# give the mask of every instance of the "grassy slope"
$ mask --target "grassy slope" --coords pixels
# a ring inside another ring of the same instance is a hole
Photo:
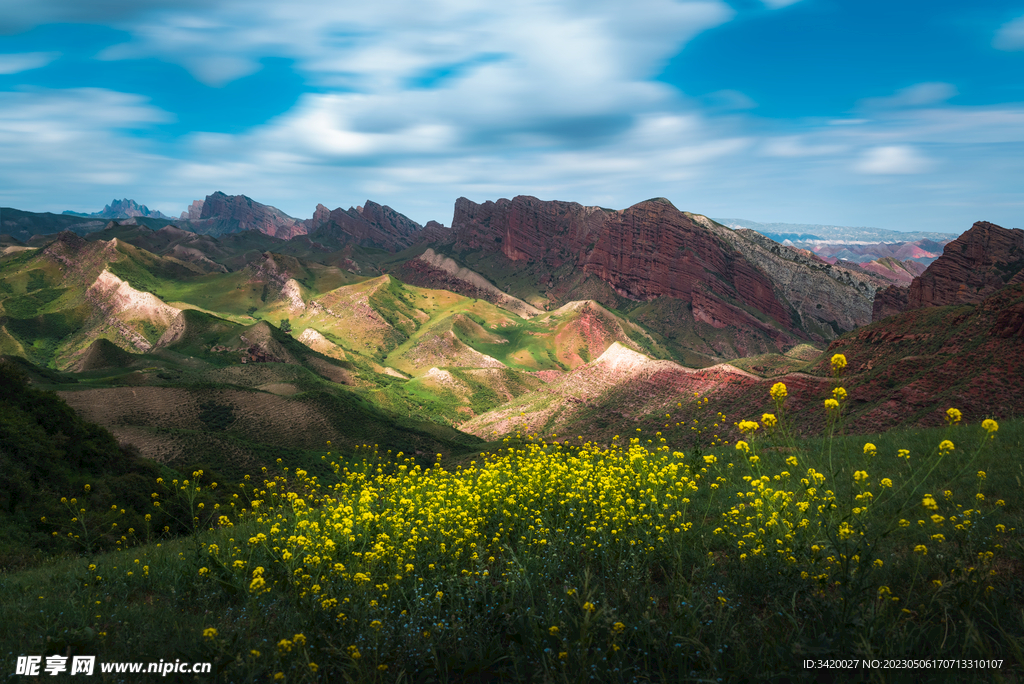
[[[75,380],[67,376],[36,368],[19,360],[1,359],[0,364],[0,469],[3,473],[4,486],[0,488],[0,567],[21,565],[60,548],[52,539],[53,526],[41,521],[42,516],[53,518],[67,513],[59,503],[59,498],[82,492],[85,483],[93,483],[93,500],[105,507],[114,501],[130,509],[119,521],[123,529],[144,526],[139,511],[148,511],[148,499],[153,480],[164,472],[157,465],[120,446],[107,430],[84,421],[55,395],[27,386],[29,373],[39,379],[62,383]],[[117,538],[107,528],[108,546]]]
[[[0,648],[9,653],[86,653],[106,661],[168,660],[213,661],[216,681],[259,681],[280,672],[293,682],[351,678],[356,681],[433,681],[470,671],[499,680],[561,681],[562,672],[594,672],[597,681],[676,681],[680,672],[707,681],[817,681],[801,664],[807,658],[993,658],[1002,661],[996,669],[930,670],[929,681],[1017,681],[1024,667],[1020,641],[1021,551],[1012,536],[1023,524],[1019,464],[1004,455],[1024,450],[1024,422],[1002,422],[996,441],[975,459],[967,453],[978,426],[941,430],[892,431],[872,438],[879,455],[864,456],[861,439],[832,444],[837,466],[830,468],[826,445],[811,441],[785,448],[806,467],[825,473],[843,511],[835,517],[805,513],[820,533],[797,530],[793,564],[767,557],[739,558],[757,542],[738,548],[721,513],[751,486],[740,475],[766,473],[773,486],[808,497],[798,484],[774,481],[770,475],[790,466],[766,443],[759,471],[721,451],[718,464],[699,459],[693,470],[714,479],[715,488],[694,477],[684,505],[642,456],[580,453],[575,446],[529,452],[526,437],[501,445],[521,449],[514,469],[452,471],[443,486],[378,487],[379,500],[360,501],[360,486],[334,494],[379,517],[380,523],[353,522],[353,536],[373,538],[384,526],[427,508],[435,515],[417,529],[429,538],[412,560],[414,570],[360,557],[369,548],[332,533],[332,561],[344,561],[346,572],[318,574],[316,593],[350,599],[328,611],[309,597],[310,583],[293,577],[290,566],[313,561],[283,560],[269,549],[238,542],[274,525],[283,525],[282,537],[300,532],[296,521],[321,515],[316,507],[258,524],[247,521],[185,539],[6,574],[0,584],[0,601],[12,619],[0,624]],[[494,557],[471,561],[440,550],[438,540],[459,543],[442,531],[460,508],[472,507],[481,549],[500,539]],[[926,537],[937,529],[917,502],[924,492],[934,492],[945,518],[974,508],[972,534],[958,532],[944,519],[945,543]],[[579,467],[613,461],[615,476],[572,482],[572,458],[587,458]],[[694,527],[654,532],[645,517],[652,495],[666,516]],[[908,506],[878,483],[883,476],[907,482],[917,474]],[[867,486],[879,494],[868,515],[850,516],[853,495]],[[864,557],[853,574],[825,561],[826,556],[859,551]],[[870,544],[835,536],[839,521],[864,525]],[[957,441],[958,451],[932,470],[936,445],[944,437]],[[249,589],[254,566],[266,567],[267,595]],[[885,681],[920,681],[920,670],[895,671]],[[389,527],[392,537],[381,544],[381,553],[405,541]],[[926,520],[903,529],[894,522],[903,515]],[[855,484],[853,472],[870,470],[870,483]],[[778,512],[787,521],[801,518],[791,506]],[[849,678],[867,678],[878,670],[850,670]],[[500,491],[509,478],[524,482],[520,489]],[[911,450],[910,463],[895,457],[899,448]],[[367,585],[352,579],[364,570],[372,579]],[[972,501],[978,488],[987,494],[984,504]],[[597,502],[594,487],[611,490]],[[895,531],[876,537],[889,520]],[[911,551],[923,541],[930,553]],[[992,550],[994,563],[977,557]]]

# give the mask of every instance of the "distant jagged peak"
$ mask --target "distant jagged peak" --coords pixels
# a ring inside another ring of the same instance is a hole
[[[193,218],[197,206],[195,202],[189,209],[188,220],[199,224],[198,229],[212,224],[227,232],[239,232],[247,230],[253,230],[275,237],[286,239],[308,232],[306,223],[288,215],[276,207],[260,203],[245,195],[228,195],[221,191],[215,191],[202,201],[198,218]]]
[[[116,199],[104,207],[103,211],[92,213],[86,213],[70,211],[64,211],[63,214],[93,218],[122,218],[145,217],[170,220],[171,217],[165,215],[158,211],[150,210],[147,206],[138,204],[135,200],[125,198],[120,200]]]
[[[311,219],[304,222],[308,232],[326,234],[343,243],[351,243],[397,252],[425,239],[432,239],[443,235],[443,225],[440,232],[434,227],[426,233],[421,225],[386,205],[382,205],[367,199],[362,206],[329,210],[324,204],[318,204]]]
[[[203,200],[194,200],[190,206],[186,210],[181,213],[180,218],[182,220],[190,220],[195,221],[201,219],[204,202]]]

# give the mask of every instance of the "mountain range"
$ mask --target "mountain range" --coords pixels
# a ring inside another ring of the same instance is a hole
[[[845,227],[815,224],[760,223],[744,219],[715,219],[720,223],[734,229],[751,229],[781,244],[811,251],[831,264],[840,260],[860,264],[869,270],[891,270],[889,264],[894,261],[902,261],[901,267],[914,275],[918,275],[941,254],[944,246],[957,235],[934,232],[907,232],[865,227]]]
[[[144,205],[140,205],[133,200],[125,198],[120,200],[116,200],[105,206],[102,211],[93,213],[83,213],[66,210],[62,214],[94,218],[100,218],[119,219],[139,217],[146,217],[160,219],[167,219],[171,218],[158,211],[152,211]]]
[[[473,453],[489,440],[523,424],[534,430],[609,438],[628,425],[658,429],[683,397],[708,396],[731,420],[755,416],[770,406],[767,389],[780,379],[787,384],[800,431],[820,429],[822,413],[812,409],[831,388],[828,358],[839,350],[850,359],[850,426],[866,432],[904,423],[935,424],[950,404],[970,418],[1018,413],[1024,397],[1006,378],[1020,372],[1024,327],[1024,232],[979,222],[925,264],[892,256],[867,264],[828,259],[747,228],[732,228],[657,197],[620,210],[522,196],[481,203],[459,198],[450,228],[432,221],[424,226],[372,200],[348,210],[318,205],[311,219],[299,220],[246,197],[213,193],[173,221],[142,215],[93,227],[78,217],[3,210],[0,265],[0,352],[34,363],[36,384],[56,390],[67,404],[146,456],[173,465],[205,459],[230,472],[284,453],[301,462],[312,458],[327,439],[342,447],[370,442],[420,455]]]

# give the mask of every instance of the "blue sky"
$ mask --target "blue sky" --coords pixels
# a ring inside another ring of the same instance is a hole
[[[372,198],[424,223],[431,218],[449,224],[457,196],[481,201],[520,194],[619,208],[661,195],[688,211],[767,222],[820,223],[960,233],[979,219],[1024,228],[1024,2],[882,2],[874,0],[518,1],[513,8],[466,0],[384,0],[373,3],[242,0],[51,0],[0,7],[0,205],[36,211],[97,210],[114,198],[129,197],[172,215],[214,190],[248,195],[302,219],[319,204],[348,207]]]

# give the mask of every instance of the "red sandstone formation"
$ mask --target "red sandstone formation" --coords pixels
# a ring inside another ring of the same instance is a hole
[[[1006,229],[991,223],[982,221],[974,224],[972,228],[945,247],[944,252],[928,269],[911,284],[908,294],[908,308],[962,304],[976,304],[1006,285],[1011,278],[1024,268],[1024,231],[1017,229]]]
[[[738,320],[731,302],[742,303],[768,315],[789,331],[795,330],[789,311],[776,297],[771,280],[723,240],[663,199],[648,200],[619,212],[567,202],[542,201],[532,197],[522,196],[477,205],[465,198],[457,199],[453,221],[454,249],[499,252],[514,262],[541,263],[549,275],[547,284],[554,285],[560,278],[554,274],[562,266],[598,276],[623,296],[644,302],[664,295],[695,304],[694,317],[705,315],[712,326],[749,325],[749,320]]]
[[[274,207],[261,204],[244,195],[228,196],[220,191],[207,196],[202,205],[200,221],[214,219],[221,221],[237,222],[238,231],[255,230],[284,240],[307,232],[305,225],[300,221],[289,216]]]
[[[328,210],[324,205],[318,204],[312,219],[305,222],[309,232],[315,232],[319,236],[329,237],[342,244],[352,243],[384,249],[395,253],[412,245],[426,237],[421,226],[407,217],[388,207],[367,200],[363,207],[356,208]],[[432,230],[429,235],[435,235],[436,231]]]
[[[908,290],[892,287],[878,291],[874,302],[872,322],[907,310],[929,307],[980,303],[994,293],[1009,285],[1024,282],[1024,232],[1020,229],[1006,229],[988,222],[981,221],[974,224],[972,228],[945,246],[944,253],[923,272],[912,281]]]

